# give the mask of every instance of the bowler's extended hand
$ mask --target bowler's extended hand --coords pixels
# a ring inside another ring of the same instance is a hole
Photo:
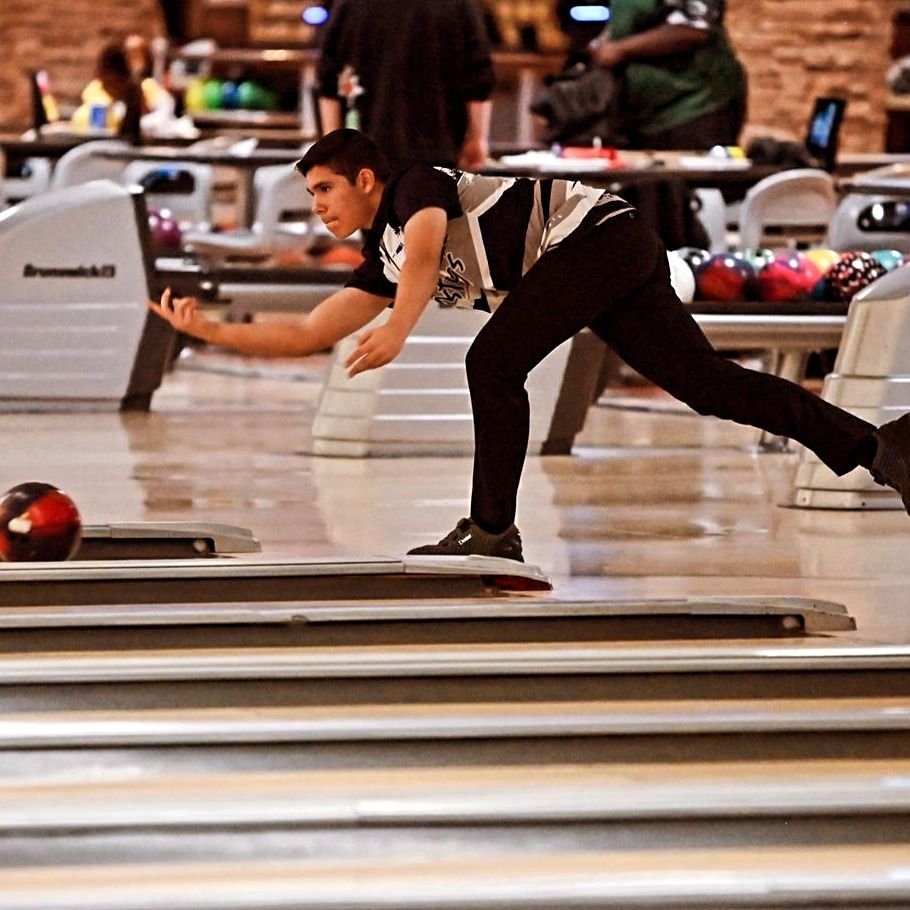
[[[357,338],[358,346],[345,362],[349,377],[353,377],[362,372],[380,367],[394,360],[403,348],[407,335],[387,323],[382,326],[365,332]]]
[[[149,299],[146,303],[150,309],[174,327],[177,331],[192,335],[199,335],[202,326],[210,322],[200,312],[198,300],[194,297],[173,297],[171,289],[167,288],[162,294],[160,303]]]

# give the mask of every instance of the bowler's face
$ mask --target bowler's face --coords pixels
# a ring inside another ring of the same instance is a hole
[[[314,211],[333,235],[339,238],[349,237],[358,230],[370,228],[376,211],[367,188],[372,186],[372,171],[361,171],[353,185],[345,176],[336,173],[324,165],[316,165],[310,169],[306,176],[307,187],[314,199]]]

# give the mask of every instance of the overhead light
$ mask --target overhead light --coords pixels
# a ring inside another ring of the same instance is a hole
[[[302,20],[307,24],[313,26],[323,25],[329,19],[329,12],[324,6],[318,5],[314,5],[304,9],[302,15]]]
[[[569,13],[571,19],[578,22],[607,22],[610,18],[610,10],[608,6],[604,5],[578,5],[570,8]]]

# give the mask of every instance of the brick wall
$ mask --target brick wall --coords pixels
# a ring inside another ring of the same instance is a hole
[[[727,23],[734,44],[750,76],[749,119],[743,142],[758,134],[801,140],[814,97],[829,94],[843,95],[849,101],[842,133],[843,151],[878,151],[884,148],[885,122],[885,77],[892,38],[892,20],[897,9],[910,7],[908,0],[727,0]],[[498,11],[504,37],[515,36],[517,22],[540,21],[553,7],[551,0],[486,0]]]
[[[306,7],[317,5],[317,0],[250,0],[250,43],[256,47],[310,45],[317,40],[317,32],[314,27],[306,24],[302,17],[302,12]]]
[[[845,151],[880,151],[884,148],[886,77],[892,34],[892,20],[901,0],[728,0],[728,25],[734,44],[750,76],[749,115],[745,140],[758,134],[801,139],[814,97],[827,94],[841,95],[848,100],[840,147]]]
[[[157,0],[69,0],[53,3],[42,0],[0,0],[0,128],[15,129],[30,125],[31,113],[28,71],[45,68],[50,76],[55,96],[63,103],[76,104],[83,87],[92,77],[97,54],[107,41],[117,40],[134,31],[153,36],[164,33],[163,17]]]
[[[886,116],[884,79],[892,36],[892,19],[896,9],[908,7],[908,0],[727,0],[729,30],[750,75],[750,113],[745,139],[761,134],[800,139],[813,97],[828,93],[844,94],[848,101],[842,148],[848,151],[875,151],[883,149]],[[91,74],[96,53],[105,42],[137,29],[151,35],[163,31],[163,18],[156,0],[74,0],[53,4],[40,0],[1,0],[0,5],[0,127],[18,127],[29,122],[28,69],[48,68],[57,96],[64,102],[74,103]],[[309,39],[309,32],[300,22],[301,0],[249,0],[251,43],[260,46],[284,35],[298,43]],[[484,0],[503,14],[505,36],[514,34],[516,17],[543,22],[552,0]]]
[[[749,119],[743,142],[758,134],[801,140],[814,97],[827,94],[843,95],[848,101],[841,146],[844,151],[878,151],[884,148],[885,124],[885,78],[892,39],[892,20],[897,9],[910,7],[908,0],[727,0],[727,24],[734,44],[750,76]],[[504,36],[516,35],[516,22],[539,20],[554,6],[549,0],[492,0],[502,23]]]

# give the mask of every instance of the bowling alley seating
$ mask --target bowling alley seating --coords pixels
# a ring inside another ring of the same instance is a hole
[[[797,229],[800,236],[814,232],[815,240],[824,235],[838,203],[832,175],[823,170],[814,168],[798,168],[771,175],[759,181],[748,191],[741,206],[739,230],[739,247],[745,249],[766,246],[777,247],[788,246],[787,235],[772,242],[764,242],[768,230],[777,228]]]
[[[184,235],[184,249],[205,258],[219,260],[264,258],[281,249],[306,247],[317,235],[311,198],[300,175],[288,165],[259,167],[254,177],[255,210],[253,223],[250,228],[239,228],[227,231],[191,230]]]
[[[54,190],[102,179],[120,180],[127,162],[99,157],[96,153],[102,151],[126,150],[130,147],[126,142],[112,139],[104,139],[86,142],[74,147],[61,157],[54,168],[50,180],[49,189]]]
[[[727,248],[727,207],[722,193],[718,188],[704,187],[694,189],[699,208],[697,215],[709,238],[709,244],[708,248],[711,253],[724,252]]]
[[[6,204],[12,204],[46,191],[50,185],[52,169],[50,160],[45,158],[28,158],[23,164],[21,171],[18,175],[5,175],[4,180],[4,191]]]
[[[213,183],[213,170],[210,165],[186,162],[163,165],[159,163],[136,161],[130,163],[124,170],[121,180],[125,185],[136,184],[144,186],[147,205],[159,209],[168,209],[176,219],[192,221],[196,225],[209,222],[210,205]]]

